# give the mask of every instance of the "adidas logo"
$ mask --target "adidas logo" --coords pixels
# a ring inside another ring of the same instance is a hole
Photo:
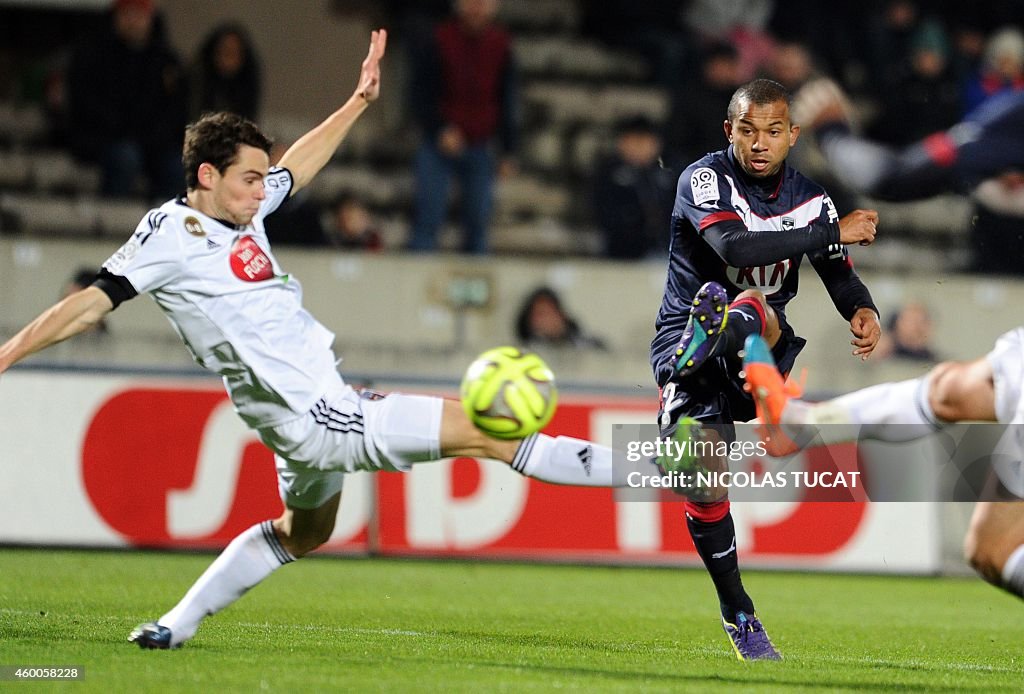
[[[218,248],[219,244],[215,243],[212,239],[207,238],[207,246],[208,250],[211,249]]]
[[[593,455],[592,446],[588,445],[577,452],[577,456],[581,463],[587,476],[590,477],[592,467],[591,463]]]

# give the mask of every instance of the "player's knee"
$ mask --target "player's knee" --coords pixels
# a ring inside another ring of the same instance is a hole
[[[960,414],[959,390],[957,388],[957,373],[959,365],[953,362],[945,362],[935,366],[929,375],[929,382],[928,401],[933,413],[940,419],[947,421],[958,421]]]
[[[767,301],[765,295],[761,291],[754,289],[748,289],[739,293],[733,301],[733,303],[745,299],[752,299],[767,308]]]

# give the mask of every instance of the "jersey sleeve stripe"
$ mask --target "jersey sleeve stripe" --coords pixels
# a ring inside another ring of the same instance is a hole
[[[742,221],[741,217],[736,213],[731,211],[720,211],[708,215],[701,219],[699,225],[700,230],[702,231],[713,224],[724,221]]]

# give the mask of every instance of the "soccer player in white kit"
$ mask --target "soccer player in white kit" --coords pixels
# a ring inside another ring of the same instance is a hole
[[[969,421],[998,422],[1008,426],[994,453],[994,472],[999,484],[995,497],[1006,501],[978,501],[964,543],[965,558],[986,581],[1024,599],[1024,422],[1024,326],[1003,334],[985,357],[963,362],[942,362],[921,378],[872,386],[818,404],[797,399],[798,389],[783,381],[769,351],[757,335],[747,341],[744,360],[746,379],[757,405],[758,419],[768,426],[763,431],[770,441],[789,443],[811,424],[820,442],[831,443],[854,438],[894,442],[910,441],[938,432],[948,423]],[[857,425],[854,429],[840,424]]]
[[[360,470],[408,470],[412,464],[446,457],[470,456],[503,460],[523,474],[554,483],[610,487],[612,454],[608,448],[572,438],[534,435],[522,442],[494,440],[473,427],[458,402],[425,396],[361,394],[346,384],[336,370],[332,333],[302,308],[302,287],[280,265],[271,251],[262,221],[324,167],[355,121],[380,93],[380,61],[385,51],[387,33],[374,30],[356,90],[342,107],[295,143],[272,169],[269,164],[270,141],[250,122],[227,112],[205,116],[187,128],[183,154],[187,194],[147,213],[130,239],[105,262],[96,282],[49,308],[0,348],[0,373],[29,355],[88,329],[125,300],[145,291],[158,303],[198,363],[220,375],[239,415],[274,453],[284,511],[279,518],[259,523],[237,536],[174,607],[156,621],[138,626],[129,638],[144,648],[174,648],[193,637],[202,619],[228,606],[272,572],[326,542],[333,529],[345,473]],[[579,464],[581,453],[589,455],[590,467]]]

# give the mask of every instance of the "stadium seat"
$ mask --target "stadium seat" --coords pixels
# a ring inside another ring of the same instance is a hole
[[[37,190],[95,194],[100,190],[101,174],[97,167],[78,163],[68,152],[58,150],[35,151],[29,155],[32,179]]]
[[[16,145],[35,144],[44,140],[48,130],[45,113],[39,105],[18,105],[0,102],[0,142],[5,142]]]

